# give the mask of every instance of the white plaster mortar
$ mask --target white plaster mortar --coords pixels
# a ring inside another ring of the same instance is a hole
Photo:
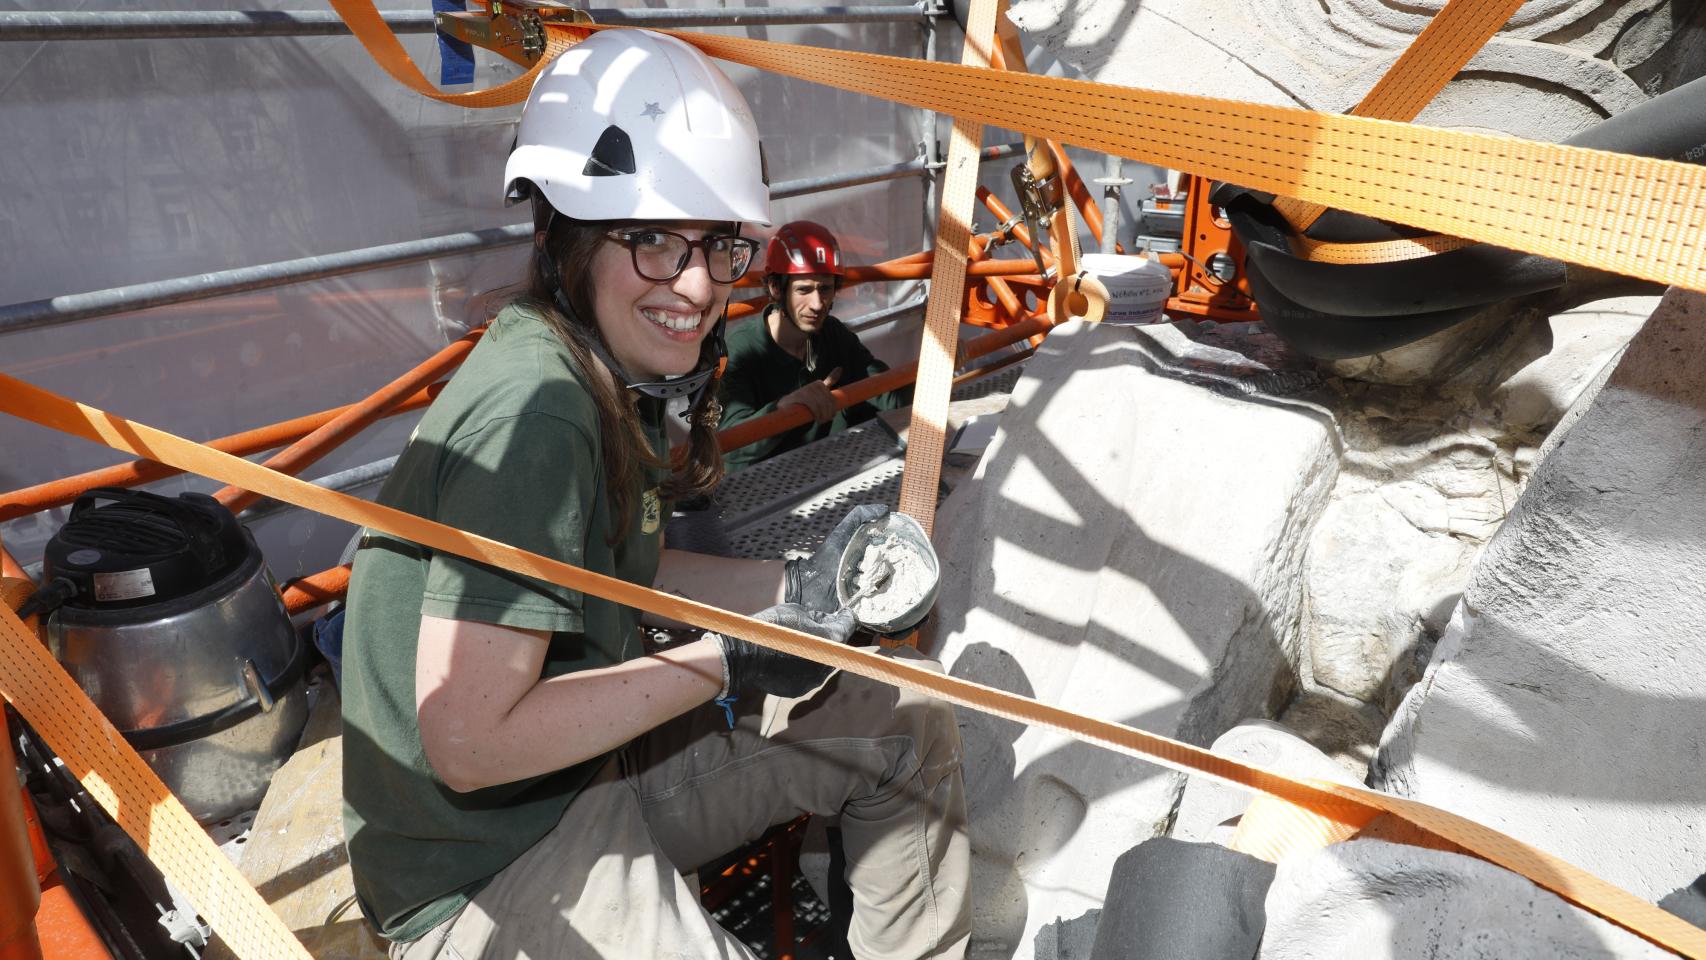
[[[916,546],[897,536],[890,535],[871,539],[861,557],[858,576],[854,584],[856,593],[867,593],[854,608],[855,615],[862,622],[874,625],[891,623],[915,608],[929,592],[934,580],[930,563]]]

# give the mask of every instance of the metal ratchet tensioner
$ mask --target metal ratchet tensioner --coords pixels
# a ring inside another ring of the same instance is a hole
[[[1063,189],[1059,178],[1055,175],[1039,181],[1028,163],[1021,163],[1012,168],[1010,176],[1026,226],[1031,235],[1031,251],[1040,275],[1051,279],[1055,273],[1054,268],[1046,266],[1041,251],[1044,240],[1048,235],[1048,223],[1061,206]]]

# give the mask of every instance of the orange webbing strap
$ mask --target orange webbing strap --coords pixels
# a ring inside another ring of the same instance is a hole
[[[972,216],[980,164],[982,124],[973,118],[955,117],[940,192],[940,208],[925,319],[919,353],[898,510],[916,519],[928,535],[933,532],[953,374],[957,353]],[[968,13],[961,62],[979,68],[989,63],[998,18],[1004,18],[1005,0],[972,0]]]
[[[728,634],[853,673],[1192,774],[1205,775],[1285,800],[1331,821],[1358,827],[1382,811],[1510,870],[1662,946],[1697,960],[1706,960],[1706,932],[1551,855],[1474,822],[1424,804],[1355,787],[1291,778],[1188,744],[835,643],[595,573],[392,509],[319,487],[239,458],[67,399],[0,374],[0,412],[417,543],[721,633]],[[78,751],[78,771],[114,796],[117,820],[163,855],[196,858],[194,843],[180,834],[191,826],[159,811],[177,810],[110,727],[80,716],[92,707],[77,689],[8,611],[0,641],[0,694],[15,702],[57,749]],[[270,910],[201,903],[210,922],[231,925],[241,944],[270,952],[280,949],[254,930],[271,929]],[[229,897],[229,893],[197,881],[185,887],[209,897]],[[239,952],[243,960],[279,954]]]
[[[840,50],[786,45],[733,37],[675,33],[710,56],[1057,141],[1437,232],[1706,292],[1706,167],[1572,147],[1348,116]]]
[[[772,43],[741,38],[666,31],[721,59],[1006,129],[1398,223],[1706,293],[1706,168],[1670,161],[1364,118],[849,51]],[[372,7],[371,0],[336,0],[340,11]],[[372,22],[355,31],[372,47]],[[568,30],[547,24],[547,34]]]
[[[1350,113],[1356,116],[1410,122],[1523,5],[1524,0],[1449,0]],[[1299,234],[1317,220],[1326,208],[1289,197],[1279,197],[1273,205]]]
[[[1226,845],[1231,849],[1274,863],[1292,856],[1320,849],[1350,839],[1374,818],[1355,822],[1348,822],[1319,814],[1304,807],[1268,795],[1255,795],[1240,817],[1234,835]]]
[[[1078,271],[1081,252],[1074,216],[1074,205],[1051,146],[1036,138],[1027,136],[1025,140],[1026,162],[1039,184],[1055,177],[1061,204],[1048,223],[1049,243],[1055,257],[1055,275],[1058,281],[1074,276]],[[1028,68],[1019,31],[1005,12],[1004,6],[1002,14],[997,20],[996,35],[1002,66],[1009,71],[1025,72]],[[1041,237],[1032,240],[1040,245]]]
[[[12,610],[23,596],[8,590],[5,604],[0,604],[0,693],[39,732],[90,794],[173,884],[187,896],[199,913],[241,960],[309,960],[308,952],[193,818]]]
[[[1377,242],[1357,243],[1323,242],[1300,236],[1294,238],[1293,247],[1308,260],[1338,264],[1358,264],[1381,263],[1418,258],[1472,246],[1474,241],[1437,233],[1413,238]]]
[[[446,93],[440,90],[423,75],[370,0],[327,0],[376,62],[399,83],[425,96],[442,102],[473,108],[507,106],[526,99],[538,74],[554,59],[585,36],[580,30],[558,26],[546,31],[544,53],[526,72],[498,86],[460,93]]]

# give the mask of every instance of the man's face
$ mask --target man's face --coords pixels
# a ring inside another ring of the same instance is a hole
[[[787,314],[796,327],[807,336],[814,335],[821,331],[832,308],[837,286],[835,277],[829,274],[790,275],[782,279],[783,291],[783,301]]]

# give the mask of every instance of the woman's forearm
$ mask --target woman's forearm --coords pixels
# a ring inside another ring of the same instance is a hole
[[[600,756],[717,695],[724,679],[717,641],[701,639],[664,652],[615,665],[537,679],[546,642],[537,635],[494,625],[443,620],[448,635],[435,638],[425,623],[417,672],[417,714],[423,748],[435,772],[453,791],[464,792],[548,773]]]
[[[503,718],[494,735],[494,747],[508,755],[505,762],[491,765],[486,778],[493,784],[551,771],[605,754],[716,696],[723,682],[720,654],[715,640],[703,640],[609,667],[571,673],[542,681]],[[553,759],[548,755],[560,750],[563,754]]]

